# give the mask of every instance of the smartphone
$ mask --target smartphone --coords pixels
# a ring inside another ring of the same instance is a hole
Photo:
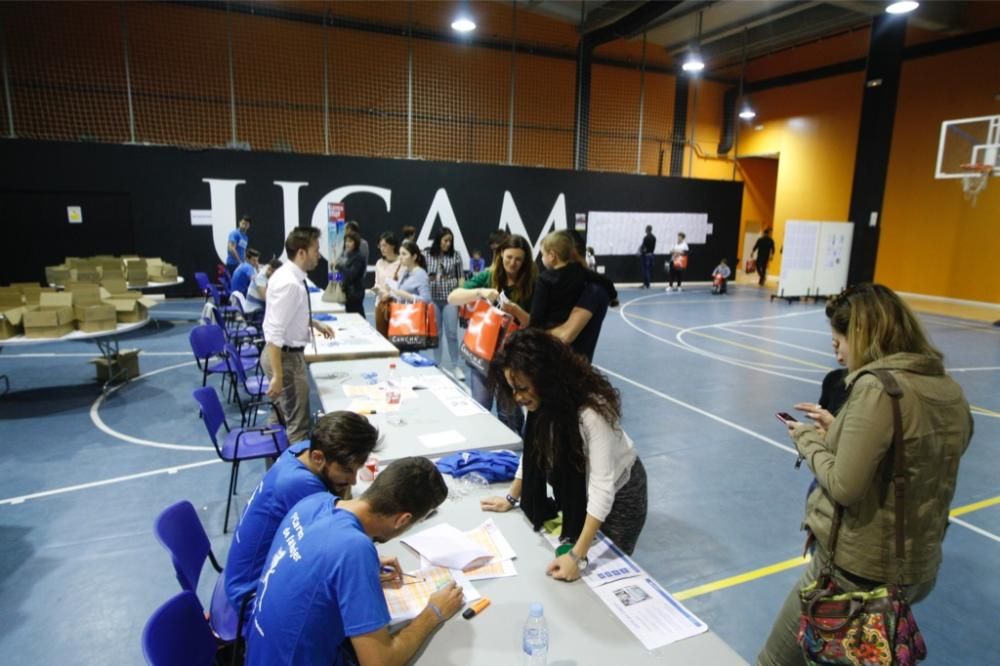
[[[788,424],[789,422],[796,423],[799,421],[793,415],[786,412],[776,412],[776,418],[783,423]]]

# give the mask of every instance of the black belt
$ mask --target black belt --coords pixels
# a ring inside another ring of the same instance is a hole
[[[289,346],[282,346],[281,349],[282,352],[304,352],[304,346],[293,347]]]

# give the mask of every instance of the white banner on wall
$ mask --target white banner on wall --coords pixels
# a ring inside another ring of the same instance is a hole
[[[653,234],[657,237],[656,254],[665,254],[674,243],[678,232],[685,232],[688,245],[704,244],[712,231],[712,224],[708,223],[708,215],[704,213],[665,213],[598,211],[590,211],[588,216],[587,245],[594,248],[595,254],[599,256],[614,255],[636,255],[644,237],[646,226],[651,226]]]

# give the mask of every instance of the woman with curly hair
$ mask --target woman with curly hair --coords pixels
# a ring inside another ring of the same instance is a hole
[[[567,345],[544,331],[528,329],[514,333],[490,366],[490,381],[496,386],[501,400],[514,401],[529,412],[524,430],[524,449],[519,469],[506,497],[490,497],[481,501],[482,510],[504,512],[520,505],[536,530],[562,510],[562,541],[573,544],[571,549],[548,564],[547,573],[554,578],[569,581],[578,579],[587,566],[587,553],[599,529],[624,552],[633,553],[647,513],[646,473],[629,436],[620,428],[621,404],[619,393],[606,378]],[[554,500],[547,496],[547,483],[553,487]]]

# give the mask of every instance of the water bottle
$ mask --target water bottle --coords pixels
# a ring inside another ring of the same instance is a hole
[[[387,385],[385,393],[385,397],[387,405],[398,405],[401,400],[401,383],[396,364],[394,362],[390,363],[387,378]]]
[[[523,662],[525,666],[543,666],[547,663],[548,641],[548,630],[542,604],[537,602],[531,604],[528,617],[524,625],[522,646],[524,655]]]

